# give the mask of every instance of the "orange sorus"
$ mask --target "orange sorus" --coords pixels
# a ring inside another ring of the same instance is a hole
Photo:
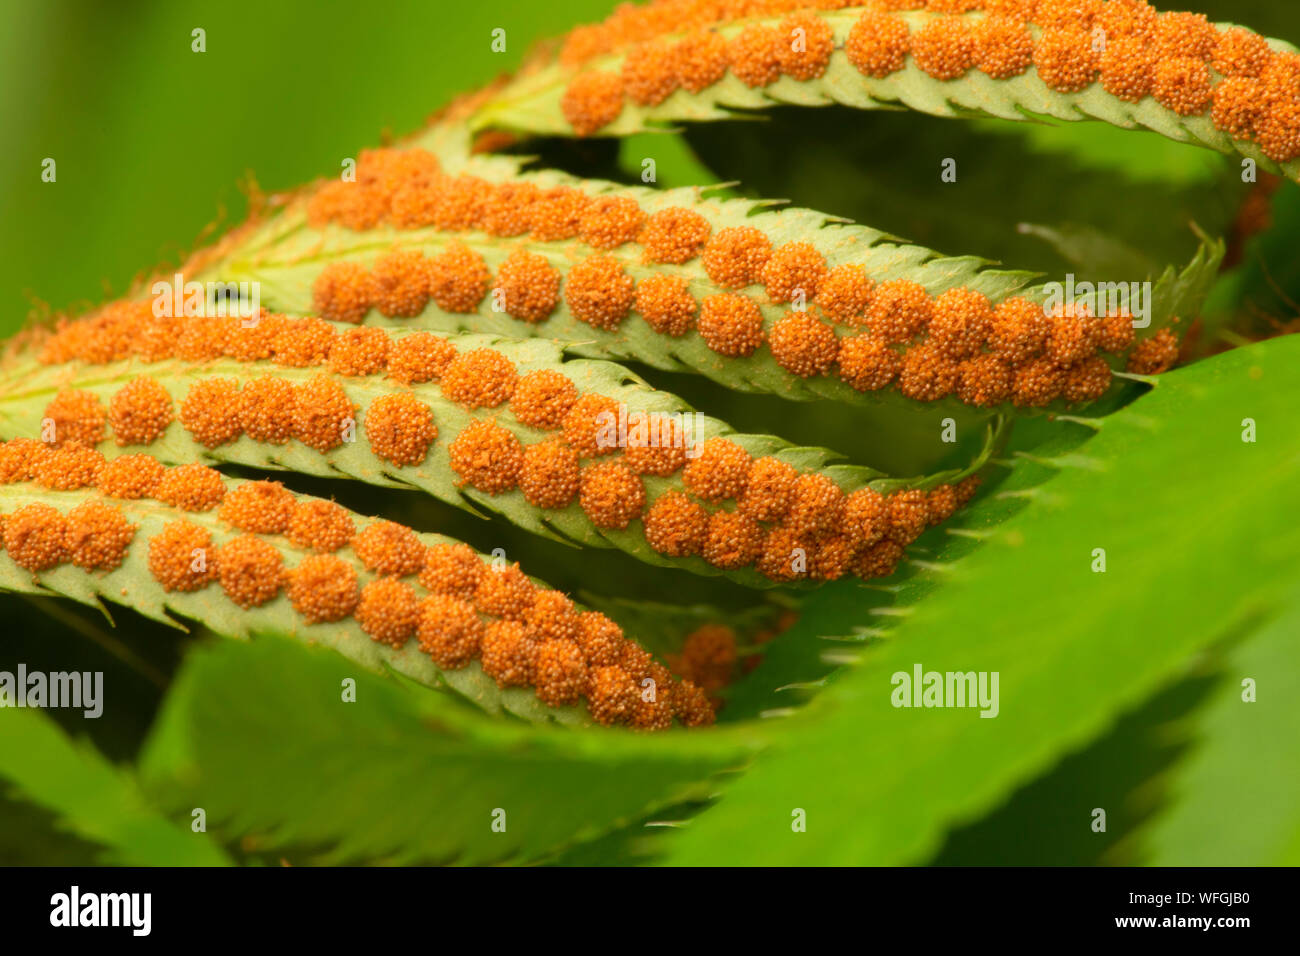
[[[287,530],[296,502],[293,494],[280,483],[272,481],[247,481],[226,494],[217,515],[220,519],[243,531],[264,534],[279,534]]]
[[[685,277],[656,274],[642,279],[636,286],[635,309],[656,332],[678,338],[688,332],[693,324],[698,305],[689,291],[689,285]]]
[[[578,493],[581,475],[578,453],[557,438],[525,447],[519,482],[519,486],[526,500],[535,507],[552,509],[566,507]]]
[[[744,449],[734,443],[721,438],[710,438],[700,446],[698,454],[683,469],[683,482],[689,491],[708,501],[717,501],[740,498],[746,489],[752,459]]]
[[[37,572],[57,566],[68,558],[66,542],[67,522],[63,515],[47,504],[35,503],[25,506],[6,516],[3,527],[4,549],[15,562],[29,572]]]
[[[577,388],[568,377],[555,370],[541,369],[526,374],[520,378],[509,400],[510,411],[523,425],[543,430],[551,430],[561,427],[579,398]]]
[[[214,448],[233,441],[241,435],[238,394],[241,386],[237,379],[212,378],[195,382],[181,404],[178,419],[194,440],[208,448]]]
[[[502,353],[492,349],[480,348],[458,355],[448,365],[441,376],[441,389],[444,396],[468,408],[493,408],[510,399],[519,379],[514,364]]]
[[[498,271],[496,289],[502,295],[504,312],[515,318],[530,322],[544,321],[552,314],[559,300],[560,274],[543,256],[523,249],[515,249],[502,263]]]
[[[419,616],[419,597],[411,586],[393,577],[385,577],[367,583],[361,590],[357,607],[354,614],[362,630],[375,641],[397,648],[402,647],[415,632]]]
[[[379,520],[370,524],[351,539],[351,548],[369,571],[382,575],[403,576],[419,573],[425,566],[425,547],[413,530],[400,524],[386,520]]]
[[[747,357],[753,354],[763,342],[764,336],[762,312],[754,301],[744,295],[724,293],[709,296],[704,299],[697,322],[697,328],[706,345],[713,351],[721,355],[731,357]]]
[[[355,525],[349,512],[341,506],[331,501],[314,499],[295,503],[290,515],[287,531],[288,538],[296,547],[319,552],[334,552],[346,545],[355,533]]]
[[[156,485],[152,496],[158,500],[185,511],[202,512],[210,510],[221,503],[226,493],[224,481],[220,473],[209,467],[194,462],[168,469]]]
[[[644,517],[644,533],[647,541],[655,551],[669,557],[680,558],[698,554],[703,550],[709,514],[704,507],[679,491],[669,491],[656,499]]]
[[[445,338],[421,331],[402,336],[396,340],[390,353],[387,370],[388,377],[403,384],[418,384],[440,378],[457,353],[455,345]]]
[[[109,404],[108,421],[113,433],[115,442],[120,446],[131,445],[148,445],[161,436],[174,418],[173,401],[166,389],[149,376],[141,376],[134,379],[115,393]]]
[[[121,456],[106,462],[97,477],[96,484],[99,491],[106,496],[123,499],[136,499],[152,496],[166,473],[166,467],[154,457],[144,454],[131,454]]]
[[[293,569],[287,573],[288,595],[293,606],[310,624],[337,621],[351,614],[356,607],[359,599],[358,581],[355,569],[347,562],[332,555],[318,554],[306,557]]]
[[[580,482],[579,502],[585,514],[598,528],[625,529],[631,521],[639,518],[645,505],[646,495],[642,479],[620,461],[592,464],[583,469]]]
[[[44,418],[53,424],[53,433],[47,439],[56,445],[73,439],[89,446],[97,445],[103,438],[107,414],[101,401],[94,393],[81,390],[63,389],[46,406]]]
[[[473,598],[486,567],[470,546],[458,543],[452,544],[435,544],[426,550],[424,566],[419,575],[420,583],[432,593],[442,593],[467,599]]]
[[[217,577],[223,591],[231,601],[243,608],[260,606],[271,600],[279,593],[284,577],[283,557],[277,549],[269,543],[252,535],[242,535],[220,546],[216,551]]]
[[[216,564],[210,532],[184,519],[167,523],[160,533],[149,539],[148,562],[152,576],[168,591],[195,591],[207,586],[216,577]]]
[[[618,260],[606,255],[594,255],[576,264],[570,269],[564,292],[565,300],[573,316],[599,330],[615,330],[631,310],[635,295],[635,281],[625,273],[623,266]]]
[[[470,603],[448,595],[436,594],[424,598],[420,605],[417,629],[418,644],[441,668],[454,669],[466,666],[479,653],[484,624]]]
[[[705,246],[702,255],[702,265],[711,280],[725,288],[741,288],[758,281],[764,267],[772,254],[772,244],[767,235],[756,227],[727,227],[712,235]]]
[[[432,409],[409,394],[399,393],[383,396],[372,402],[364,416],[364,429],[372,452],[397,466],[411,466],[423,462],[438,433]]]

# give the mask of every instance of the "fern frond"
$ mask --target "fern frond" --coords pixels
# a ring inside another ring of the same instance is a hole
[[[499,514],[520,527],[571,545],[617,548],[645,562],[728,576],[751,587],[771,587],[773,578],[754,569],[765,527],[740,515],[719,517],[716,546],[704,527],[719,511],[683,502],[687,492],[714,504],[743,498],[751,459],[770,458],[791,474],[828,483],[825,494],[905,494],[958,483],[982,467],[1002,435],[1004,421],[989,429],[982,451],[967,467],[915,478],[890,478],[866,466],[839,463],[830,450],[798,447],[776,437],[738,433],[719,420],[700,415],[670,393],[652,389],[616,364],[565,360],[559,346],[540,340],[503,340],[491,335],[460,335],[436,342],[437,355],[406,347],[431,344],[417,333],[370,331],[268,318],[265,328],[244,329],[236,319],[199,323],[210,352],[233,351],[280,324],[292,341],[290,356],[244,361],[221,357],[198,363],[172,359],[143,365],[129,360],[100,365],[12,363],[0,392],[0,436],[102,442],[108,422],[118,445],[103,442],[105,454],[115,457],[143,445],[169,464],[209,460],[419,489],[457,507]],[[674,493],[699,527],[680,529],[675,520],[657,518],[656,504]],[[713,450],[735,457],[736,480],[716,486]],[[797,488],[782,489],[782,507],[758,519],[777,521],[792,507]],[[328,351],[330,371],[279,364],[290,359],[323,363]],[[334,342],[303,354],[302,341],[314,336]],[[87,354],[74,337],[48,345]],[[754,539],[738,553],[728,543],[739,534]],[[139,422],[155,419],[158,425],[141,434]],[[677,541],[684,530],[692,542]]]
[[[977,257],[948,257],[822,213],[709,195],[702,189],[651,190],[576,179],[550,171],[512,176],[513,162],[496,156],[457,178],[442,174],[432,154],[410,149],[363,156],[359,181],[325,185],[286,213],[270,234],[208,267],[208,282],[255,283],[272,307],[381,324],[553,338],[577,354],[636,361],[669,371],[695,371],[735,390],[890,407],[928,403],[937,409],[1017,407],[1058,409],[1097,399],[1140,337],[1109,298],[1097,305],[1098,316],[1074,310],[1047,286],[1030,287],[1031,273],[994,270]],[[1148,303],[1154,315],[1173,318],[1175,305],[1157,284]],[[1086,314],[1090,344],[1081,351],[1055,341],[1072,339]],[[1043,390],[1036,371],[1017,375],[1037,360],[1056,386]]]
[[[714,19],[702,4],[660,0],[636,15],[619,11],[604,25],[576,30],[558,59],[533,63],[478,108],[472,124],[532,134],[624,136],[674,123],[722,120],[777,104],[818,106],[835,103],[862,109],[910,109],[942,117],[988,116],[1020,122],[1046,116],[1067,121],[1094,120],[1129,129],[1145,128],[1175,140],[1249,158],[1294,180],[1300,176],[1300,109],[1293,86],[1295,47],[1224,23],[1216,29],[1201,16],[1169,13],[1160,18],[1145,2],[1099,4],[1034,12],[1029,5],[1001,0],[961,5],[931,4],[929,10],[901,9],[925,4],[871,3],[792,14],[776,2],[742,19]],[[841,7],[815,1],[810,7]]]
[[[148,456],[133,456],[99,468],[94,485],[56,490],[26,481],[0,484],[4,553],[0,555],[0,590],[61,596],[95,607],[117,603],[183,631],[181,620],[196,621],[217,634],[240,639],[275,633],[334,648],[366,670],[395,672],[429,687],[450,689],[492,713],[506,712],[527,720],[582,724],[593,720],[585,695],[601,722],[670,723],[674,715],[690,724],[712,718],[691,686],[671,683],[664,670],[602,614],[586,615],[564,596],[534,581],[499,556],[486,557],[443,535],[420,534],[392,522],[363,518],[329,502],[291,493],[276,483],[232,480],[195,464],[168,473]],[[632,699],[634,682],[650,676],[661,688],[646,714],[638,716],[634,699],[618,700],[613,712],[595,679],[603,666],[607,682],[621,676]],[[548,643],[575,644],[576,660],[549,665]],[[69,467],[40,471],[43,478],[72,478]],[[0,449],[7,463],[24,448],[12,442]]]

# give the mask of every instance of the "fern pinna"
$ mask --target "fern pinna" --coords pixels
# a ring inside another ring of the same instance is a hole
[[[1300,165],[1300,57],[1290,45],[1189,13],[1159,13],[1143,0],[736,0],[662,0],[618,10],[531,54],[519,71],[448,105],[422,130],[398,143],[363,151],[341,176],[282,195],[183,265],[86,314],[32,327],[8,344],[0,393],[0,588],[127,608],[160,622],[268,644],[261,658],[279,660],[272,634],[329,647],[370,671],[396,674],[495,716],[540,724],[529,732],[574,734],[583,724],[662,731],[787,714],[882,638],[959,561],[1036,494],[1037,468],[1087,462],[1086,435],[1187,356],[1208,350],[1197,316],[1226,248],[1208,235],[1192,263],[1153,277],[1145,309],[1059,292],[1055,277],[931,249],[837,215],[744,196],[723,182],[662,188],[565,171],[546,157],[571,149],[794,107],[912,110],[953,119],[1096,121],[1204,146],[1293,180]],[[699,576],[750,606],[550,588],[546,570],[399,519],[330,500],[347,483],[418,495],[567,549],[576,563],[601,553],[667,583]],[[715,749],[693,751],[707,774],[739,764],[758,744],[714,729]],[[810,422],[828,408],[860,424],[851,447],[827,448]],[[851,633],[831,633],[816,615],[839,600],[872,615]],[[911,452],[904,467],[883,452],[902,435]],[[1038,429],[1037,456],[1015,442],[1022,429]],[[978,489],[988,476],[1001,483],[996,500]]]

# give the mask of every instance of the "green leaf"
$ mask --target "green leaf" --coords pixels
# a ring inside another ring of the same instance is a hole
[[[1049,245],[1062,257],[1081,270],[1081,277],[1101,277],[1137,274],[1149,277],[1156,273],[1158,267],[1144,253],[1103,231],[1090,226],[1072,222],[1051,226],[1024,222],[1019,225],[1018,232],[1041,240]]]
[[[785,737],[710,810],[679,835],[672,861],[678,863],[894,863],[922,860],[938,846],[944,830],[985,813],[1017,785],[1041,773],[1064,753],[1100,735],[1116,717],[1172,680],[1190,657],[1295,589],[1300,527],[1276,519],[1300,474],[1300,424],[1290,408],[1300,372],[1300,339],[1292,336],[1228,353],[1162,377],[1153,392],[1100,423],[1098,435],[1078,451],[1058,458],[1059,477],[1022,495],[1033,504],[952,569],[950,583],[914,608],[890,638],[798,715],[782,723]],[[904,709],[891,707],[892,675],[920,665],[927,671],[982,671],[1000,674],[1000,710],[996,719],[981,719],[973,709]],[[1258,422],[1261,441],[1242,442],[1244,418]],[[793,809],[807,812],[807,833],[791,832]],[[1093,572],[1096,547],[1106,549],[1107,572]],[[1200,520],[1209,501],[1214,503],[1214,520]]]
[[[204,833],[196,833],[168,821],[144,799],[132,774],[112,766],[91,746],[70,740],[49,716],[36,709],[18,709],[8,706],[0,710],[0,776],[16,787],[16,795],[53,813],[61,827],[83,840],[103,846],[107,863],[119,866],[218,866],[230,863],[224,852]]]
[[[725,721],[786,716],[813,697],[837,671],[888,639],[914,606],[946,585],[955,564],[973,551],[1003,523],[1025,508],[1032,490],[1056,473],[1050,462],[1072,453],[1092,435],[1092,429],[1076,421],[1027,420],[1019,422],[1010,437],[1009,449],[994,461],[976,498],[941,527],[927,531],[911,546],[910,555],[888,579],[867,583],[843,580],[827,585],[802,603],[799,620],[763,648],[762,660],[752,673],[726,691],[727,705],[718,716]]]
[[[1300,782],[1292,771],[1300,762],[1300,672],[1296,667],[1300,621],[1300,592],[1295,592],[1283,610],[1229,652],[1221,686],[1205,707],[1191,719],[1196,739],[1192,754],[1172,772],[1167,807],[1138,838],[1149,864],[1162,866],[1289,865],[1300,863]],[[1243,681],[1253,681],[1255,698],[1247,703]]]
[[[940,850],[929,861],[930,866],[1130,866],[1143,862],[1131,853],[1132,837],[1159,806],[1159,779],[1187,750],[1186,736],[1175,731],[1205,700],[1215,681],[1196,666],[1120,717],[1104,733],[1084,747],[1063,757],[1050,771],[1017,788],[1006,800],[982,818],[949,831]],[[1093,822],[1093,811],[1100,807],[1106,812],[1104,833],[1077,824],[1081,818]]]
[[[602,729],[576,735],[487,720],[444,699],[364,672],[332,652],[267,638],[250,644],[224,643],[195,650],[177,679],[142,758],[142,775],[152,790],[180,805],[192,799],[209,810],[209,822],[233,834],[256,834],[259,848],[309,855],[306,862],[461,863],[525,862],[621,827],[658,808],[707,791],[709,777],[742,761],[747,749],[734,739],[708,734],[631,735]],[[341,685],[355,679],[355,702],[342,702]],[[492,829],[500,810],[504,812],[504,833]],[[237,689],[239,706],[228,703]]]
[[[47,810],[27,802],[16,796],[9,796],[0,787],[0,859],[8,866],[93,866],[102,854],[100,847],[66,832],[59,826],[58,817]]]

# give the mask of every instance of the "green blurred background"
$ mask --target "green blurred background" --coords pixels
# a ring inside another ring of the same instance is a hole
[[[469,4],[432,0],[387,0],[358,4],[295,0],[112,0],[0,0],[0,125],[7,145],[0,158],[0,332],[11,332],[44,303],[58,311],[122,293],[135,275],[177,258],[213,226],[239,221],[247,207],[241,184],[252,177],[267,193],[338,171],[340,161],[387,135],[406,134],[451,97],[514,68],[532,43],[608,13],[613,0],[486,0]],[[1297,5],[1269,0],[1193,0],[1185,6],[1208,11],[1213,18],[1247,22],[1264,32],[1299,39]],[[57,162],[57,183],[41,182],[42,161],[48,156]],[[507,51],[491,52],[491,30],[507,30]],[[193,29],[206,30],[206,53],[191,52]],[[903,234],[925,240],[924,223]],[[998,253],[997,249],[955,248],[944,251]],[[877,223],[899,231],[909,223]]]
[[[0,331],[14,331],[39,301],[58,309],[123,292],[135,274],[178,257],[213,223],[239,221],[247,205],[239,184],[251,174],[267,193],[338,171],[341,160],[385,136],[406,134],[457,92],[469,90],[518,65],[528,46],[575,23],[600,18],[613,6],[608,0],[446,2],[442,0],[384,0],[359,4],[295,0],[192,0],[183,3],[131,0],[0,0],[0,125],[6,145],[0,154]],[[41,164],[49,156],[57,162],[57,183],[41,182]],[[491,52],[491,30],[507,30],[507,52]],[[206,30],[206,53],[191,52],[191,30]]]

